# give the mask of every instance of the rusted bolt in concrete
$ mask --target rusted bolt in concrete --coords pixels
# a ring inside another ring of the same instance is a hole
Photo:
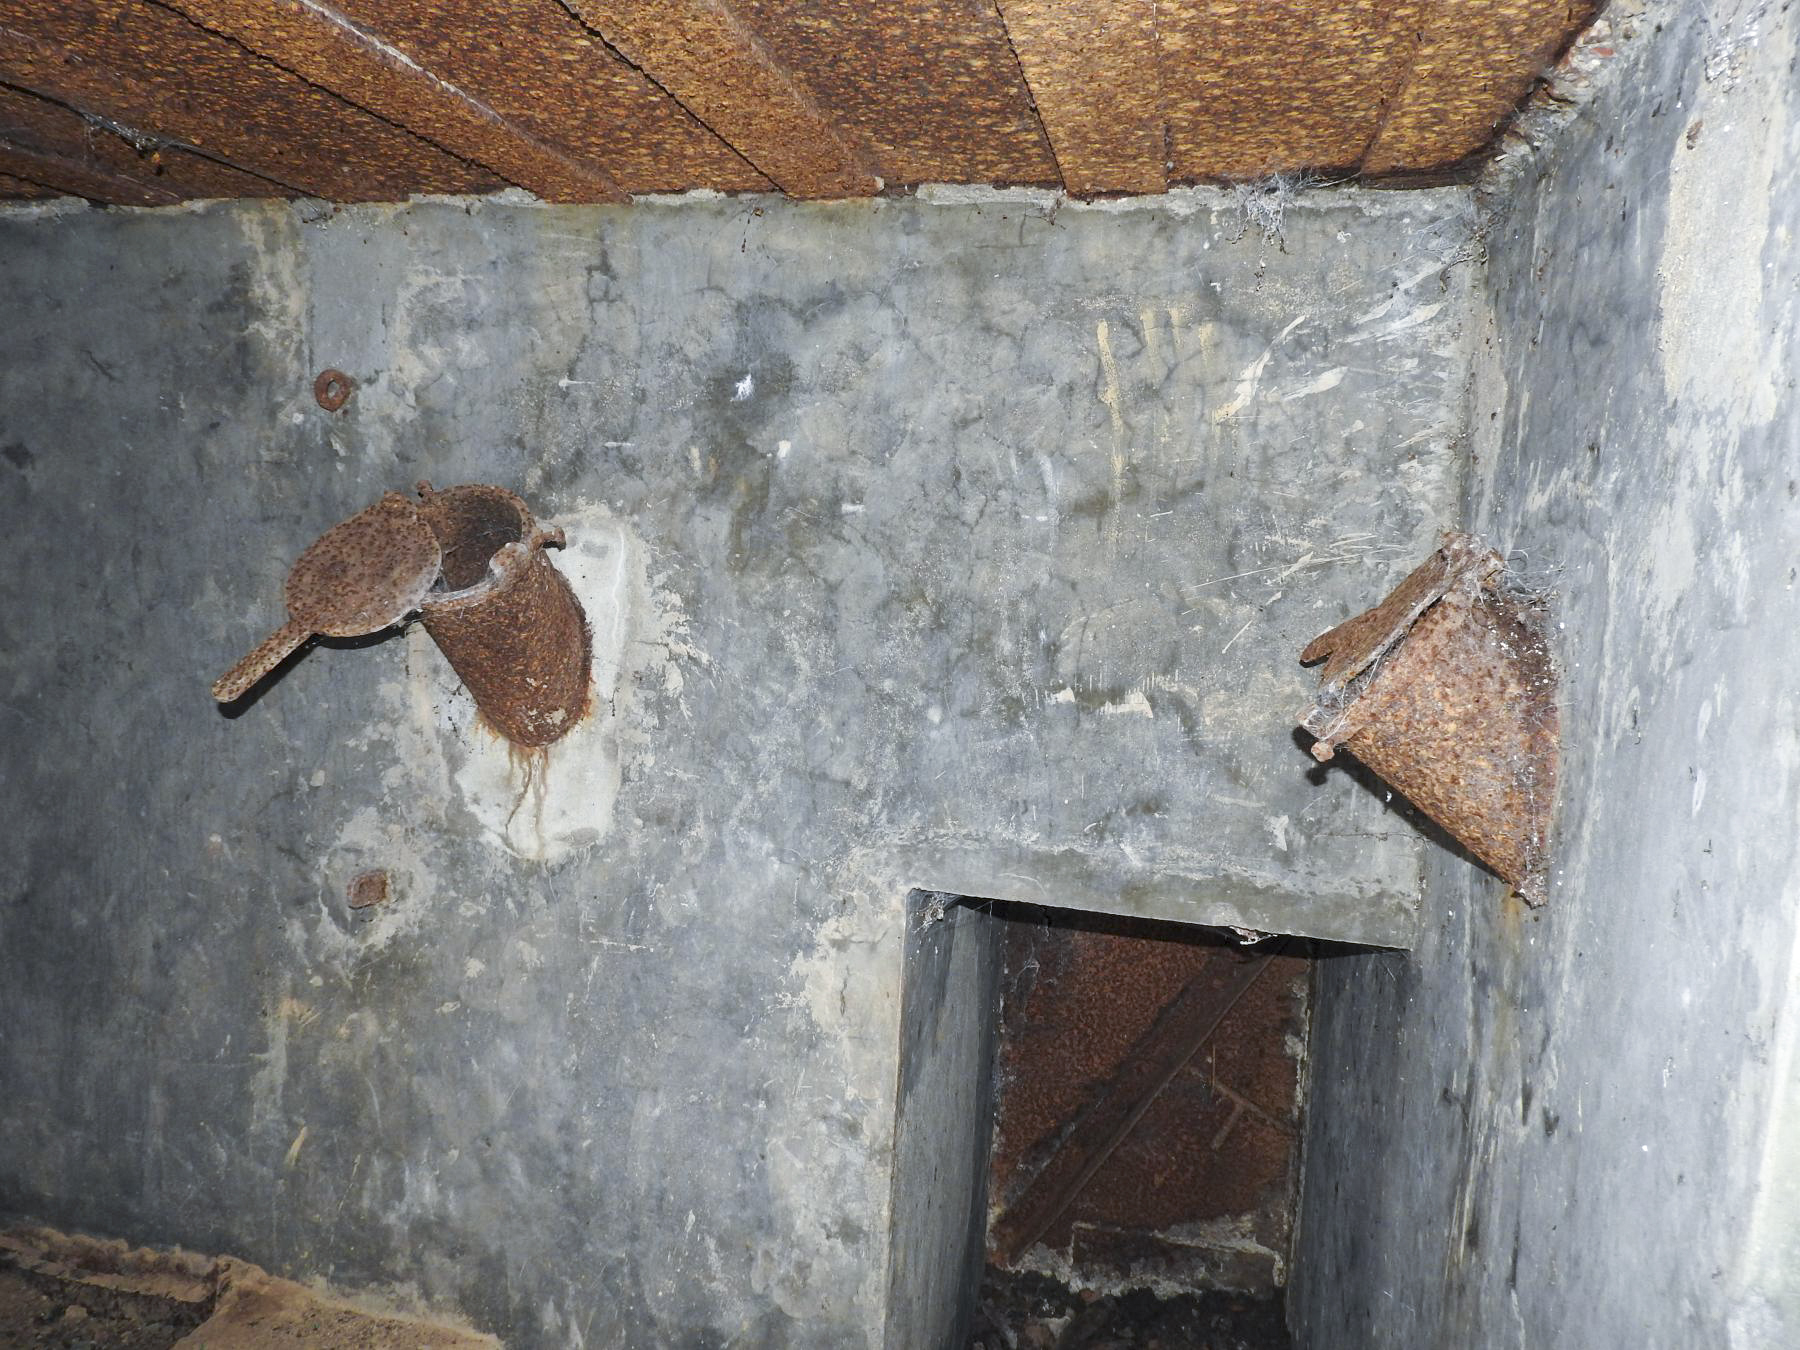
[[[346,889],[347,902],[352,909],[366,909],[383,903],[391,898],[392,890],[389,873],[384,869],[371,869],[359,873],[351,879]]]
[[[436,536],[442,552],[442,577],[422,605],[423,624],[472,695],[484,719],[511,742],[529,749],[549,745],[571,731],[588,709],[591,638],[584,615],[569,584],[544,554],[545,545],[564,543],[561,529],[541,530],[523,500],[503,488],[470,484],[438,491],[421,482],[419,513]]]
[[[1542,603],[1508,591],[1502,558],[1464,534],[1446,533],[1437,552],[1402,582],[1380,605],[1316,638],[1300,655],[1303,663],[1325,660],[1317,701],[1299,720],[1318,739],[1311,751],[1323,763],[1342,745],[1535,905],[1544,904],[1549,864],[1549,838],[1560,748],[1556,672],[1543,631]]]
[[[327,369],[320,372],[315,381],[313,388],[315,400],[323,410],[334,412],[343,407],[355,389],[355,382],[341,370]]]

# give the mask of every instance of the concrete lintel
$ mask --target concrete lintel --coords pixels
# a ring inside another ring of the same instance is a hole
[[[1377,947],[1410,948],[1418,928],[1416,897],[1394,893],[1322,890],[1299,893],[1290,886],[1232,872],[1158,866],[1069,849],[976,842],[930,841],[889,854],[885,865],[915,887],[974,897],[1208,926],[1229,926]]]

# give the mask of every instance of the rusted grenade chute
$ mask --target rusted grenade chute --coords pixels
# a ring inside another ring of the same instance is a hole
[[[349,637],[377,632],[416,614],[472,694],[486,721],[509,740],[528,747],[547,746],[573,728],[587,709],[591,654],[586,620],[572,590],[543,551],[565,543],[562,530],[540,528],[522,499],[503,488],[477,484],[438,490],[420,482],[418,502],[394,492],[322,535],[296,562],[283,589],[289,620],[211,687],[217,701],[234,702],[314,635]]]

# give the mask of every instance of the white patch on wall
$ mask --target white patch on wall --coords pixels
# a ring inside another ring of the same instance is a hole
[[[1280,397],[1283,402],[1287,402],[1332,390],[1339,386],[1348,370],[1343,366],[1335,366],[1309,380],[1282,393]]]
[[[263,1014],[266,1050],[252,1052],[252,1058],[262,1061],[250,1079],[251,1113],[252,1129],[259,1131],[269,1129],[282,1120],[282,1100],[288,1075],[288,1042],[290,998],[285,978],[281,982],[282,995]]]
[[[821,1079],[833,1085],[823,1093],[798,1082],[772,1094],[767,1164],[769,1192],[791,1217],[773,1231],[828,1233],[849,1214],[885,1233],[890,1219],[888,1174],[867,1164],[868,1156],[885,1157],[892,1148],[896,1105],[893,1048],[899,1042],[904,933],[903,886],[865,873],[854,859],[836,879],[842,908],[816,928],[812,946],[793,959],[777,1004],[803,1017],[820,1040]],[[880,1323],[887,1273],[885,1261],[871,1264],[860,1246],[833,1238],[824,1241],[798,1266],[790,1242],[760,1247],[754,1260],[775,1301],[797,1316],[825,1305],[847,1316],[853,1306],[865,1312],[869,1346],[882,1344]]]
[[[677,598],[656,588],[648,572],[648,551],[630,528],[602,505],[585,505],[543,521],[564,529],[568,545],[549,554],[582,605],[592,634],[591,712],[573,731],[541,752],[524,752],[481,723],[472,699],[422,626],[414,623],[405,634],[404,673],[383,685],[389,712],[364,740],[391,740],[395,758],[383,777],[383,802],[366,810],[359,829],[376,837],[351,850],[354,817],[337,849],[389,860],[400,855],[421,816],[439,826],[456,819],[455,805],[474,818],[486,843],[514,857],[551,863],[603,841],[610,832],[625,764],[650,761],[650,735],[638,704],[648,687],[679,698],[683,685],[681,662],[705,659],[685,643],[686,618]],[[401,922],[402,904],[390,916],[377,911],[374,924]]]
[[[359,912],[354,932],[346,932],[329,923],[313,925],[309,916],[295,912],[287,920],[288,936],[296,951],[312,949],[344,969],[367,948],[384,946],[398,936],[415,932],[422,926],[427,907],[418,902],[436,892],[437,882],[410,816],[381,805],[361,805],[344,821],[329,851],[321,880],[333,905],[343,904],[349,883],[364,870],[380,869],[388,874],[390,899]]]
[[[1229,421],[1244,412],[1256,398],[1259,385],[1275,352],[1293,331],[1307,319],[1308,315],[1301,314],[1290,321],[1258,357],[1245,367],[1239,376],[1233,398],[1213,412],[1213,422],[1218,423]]]
[[[1785,942],[1773,933],[1760,933],[1755,946],[1756,979],[1761,995],[1755,1018],[1758,1040],[1769,1047],[1761,1059],[1761,1083],[1740,1088],[1761,1101],[1729,1143],[1733,1156],[1747,1159],[1755,1174],[1747,1189],[1753,1199],[1745,1228],[1744,1255],[1734,1281],[1738,1303],[1731,1317],[1731,1346],[1736,1350],[1786,1343],[1800,1311],[1800,1271],[1793,1258],[1800,1245],[1800,1155],[1790,1142],[1800,1135],[1800,1006],[1800,926],[1791,926]],[[1773,711],[1772,724],[1783,729],[1770,746],[1770,800],[1796,802],[1795,782],[1800,779],[1800,735],[1793,731],[1800,707],[1788,696]],[[1789,877],[1785,896],[1775,901],[1776,912],[1791,913],[1800,902],[1800,886]],[[1793,825],[1800,829],[1799,810]]]
[[[306,368],[310,364],[306,351],[308,288],[301,274],[301,251],[294,248],[286,211],[272,210],[241,213],[235,216],[258,263],[250,272],[250,313],[258,316],[249,323],[248,332],[267,352],[271,368]],[[285,420],[317,410],[310,387],[299,386],[279,403],[276,416]]]
[[[1699,546],[1689,504],[1685,501],[1669,503],[1643,530],[1641,537],[1642,599],[1647,618],[1653,622],[1666,623],[1681,598],[1695,584],[1699,561]]]
[[[1782,98],[1704,97],[1693,115],[1701,134],[1692,146],[1679,137],[1670,161],[1668,215],[1659,264],[1661,315],[1660,349],[1665,388],[1670,396],[1758,427],[1770,423],[1779,404],[1778,376],[1785,370],[1780,329],[1770,350],[1767,325],[1759,321],[1763,303],[1762,258],[1769,241],[1771,203],[1787,140],[1786,105]],[[1779,65],[1765,79],[1790,79]]]
[[[417,392],[437,383],[458,384],[458,371],[482,368],[490,362],[490,352],[477,327],[464,322],[466,314],[479,313],[492,302],[489,282],[483,278],[421,266],[407,269],[395,282],[387,323],[374,329],[372,336],[379,349],[370,353],[379,373],[354,396],[363,402],[363,420],[384,419],[387,431],[418,416]]]
[[[1288,815],[1265,817],[1265,826],[1275,849],[1284,853],[1289,850],[1289,842],[1288,833],[1291,821]]]
[[[1155,713],[1143,689],[1133,688],[1121,699],[1101,705],[1097,711],[1103,715],[1129,715],[1153,718]]]

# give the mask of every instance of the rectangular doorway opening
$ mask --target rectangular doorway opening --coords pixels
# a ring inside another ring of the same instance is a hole
[[[1314,942],[1073,910],[914,891],[907,912],[889,1345],[1004,1348],[1210,1344],[1266,1350],[1289,1347],[1283,1304],[1298,1197]]]

